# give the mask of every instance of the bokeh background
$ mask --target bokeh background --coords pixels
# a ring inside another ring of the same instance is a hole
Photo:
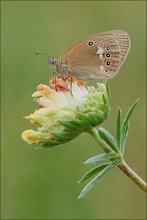
[[[116,168],[100,181],[92,191],[87,196],[80,200],[76,199],[86,183],[77,184],[78,180],[90,169],[82,164],[85,160],[91,157],[103,152],[89,134],[83,134],[71,142],[46,150],[40,151],[35,150],[36,145],[27,145],[21,138],[21,133],[25,130],[34,127],[22,117],[28,115],[38,108],[31,95],[36,89],[37,85],[41,83],[47,84],[52,75],[52,70],[47,64],[47,56],[42,55],[38,56],[33,56],[34,51],[44,52],[58,58],[64,50],[81,40],[91,35],[105,31],[120,29],[127,31],[131,39],[131,50],[125,62],[116,77],[109,81],[112,99],[111,104],[111,113],[103,127],[115,136],[117,109],[121,107],[124,115],[137,98],[141,99],[131,119],[131,123],[125,156],[126,161],[135,172],[138,173],[145,181],[146,167],[145,161],[146,157],[146,144],[145,146],[146,132],[145,126],[146,118],[146,27],[146,1],[1,1],[1,67],[2,79],[1,83],[2,95],[1,99],[2,103],[2,124],[1,159],[2,188],[1,192],[1,218],[4,219],[146,219],[146,200],[145,193],[126,176],[120,170]],[[96,81],[90,84],[96,84]]]

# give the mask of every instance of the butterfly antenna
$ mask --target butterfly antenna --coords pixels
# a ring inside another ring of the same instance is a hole
[[[49,55],[47,53],[41,52],[35,52],[32,54],[36,56],[41,54],[44,55]]]

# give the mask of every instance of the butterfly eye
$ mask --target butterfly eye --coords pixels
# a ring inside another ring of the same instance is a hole
[[[91,47],[92,45],[93,47],[94,43],[93,41],[89,41],[88,40],[87,45]]]
[[[110,70],[106,69],[104,70],[107,75],[109,72],[109,71]]]
[[[56,58],[52,57],[49,57],[48,60],[48,65],[52,67],[55,67],[57,61]]]
[[[111,55],[108,53],[106,55],[107,58],[110,58]]]
[[[104,43],[102,42],[100,42],[99,45],[100,47],[104,47]]]
[[[110,66],[111,64],[110,60],[109,62],[108,60],[106,63],[107,66]]]
[[[107,48],[106,46],[106,50],[109,51],[112,49],[108,46]]]

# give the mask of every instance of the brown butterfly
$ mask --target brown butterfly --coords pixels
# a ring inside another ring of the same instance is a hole
[[[67,79],[69,76],[86,81],[90,79],[104,78],[108,79],[114,77],[117,72],[123,63],[129,51],[130,47],[130,39],[128,35],[125,31],[119,30],[115,30],[113,31],[105,32],[91,36],[79,42],[68,49],[61,55],[59,59],[54,58],[49,56],[48,65],[55,68],[55,74],[64,79]]]

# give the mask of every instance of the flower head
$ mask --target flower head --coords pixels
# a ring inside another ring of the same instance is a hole
[[[67,142],[71,140],[76,137],[83,132],[88,131],[91,126],[97,126],[104,122],[107,117],[109,113],[109,95],[107,85],[99,82],[97,90],[95,87],[87,87],[83,81],[75,80],[72,76],[65,81],[54,77],[50,81],[49,86],[41,84],[37,87],[37,91],[32,95],[34,97],[40,108],[25,118],[29,120],[32,123],[38,124],[38,127],[36,131],[31,129],[23,132],[22,135],[23,140],[29,143],[36,143],[40,142],[44,145],[40,148],[45,148],[50,147]]]

